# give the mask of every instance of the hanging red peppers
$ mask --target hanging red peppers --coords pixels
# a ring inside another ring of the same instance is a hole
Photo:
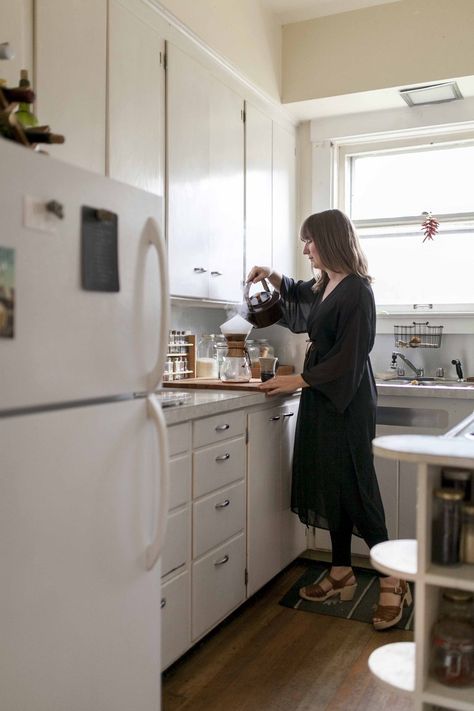
[[[427,240],[433,240],[434,236],[438,233],[439,227],[439,222],[437,218],[433,217],[431,212],[423,212],[422,214],[425,218],[421,225],[421,228],[425,236],[423,242]]]

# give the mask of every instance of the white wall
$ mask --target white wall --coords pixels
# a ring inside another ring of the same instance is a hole
[[[279,100],[281,91],[281,29],[272,13],[267,10],[256,0],[181,0],[162,0],[156,5],[162,5],[195,33],[207,45],[225,58],[254,84],[274,99]]]
[[[474,74],[474,58],[472,32],[474,24],[474,2],[470,0],[402,0],[397,2],[287,25],[283,29],[283,88],[282,92],[283,102],[293,102],[411,84],[437,81]]]

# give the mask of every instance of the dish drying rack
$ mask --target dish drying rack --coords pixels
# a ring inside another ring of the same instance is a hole
[[[395,346],[399,348],[440,348],[442,337],[443,326],[430,326],[428,322],[416,322],[414,320],[412,325],[394,325],[394,334]]]

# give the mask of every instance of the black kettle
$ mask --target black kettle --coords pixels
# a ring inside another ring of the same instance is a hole
[[[256,328],[263,328],[274,324],[282,318],[283,314],[280,299],[280,294],[275,290],[271,291],[266,279],[262,279],[261,282],[264,287],[264,291],[258,292],[250,296],[250,292],[251,282],[247,283],[243,295],[244,301],[241,312],[242,316]]]

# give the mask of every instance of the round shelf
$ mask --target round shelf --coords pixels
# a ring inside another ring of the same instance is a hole
[[[375,545],[370,551],[371,562],[376,569],[385,574],[397,577],[401,577],[406,580],[414,580],[417,572],[417,544],[416,540],[408,539],[401,539],[388,541]]]
[[[404,692],[410,693],[414,692],[415,686],[415,643],[411,642],[399,642],[383,646],[373,651],[370,656],[368,662],[369,669],[377,678],[391,687],[394,687]]]

